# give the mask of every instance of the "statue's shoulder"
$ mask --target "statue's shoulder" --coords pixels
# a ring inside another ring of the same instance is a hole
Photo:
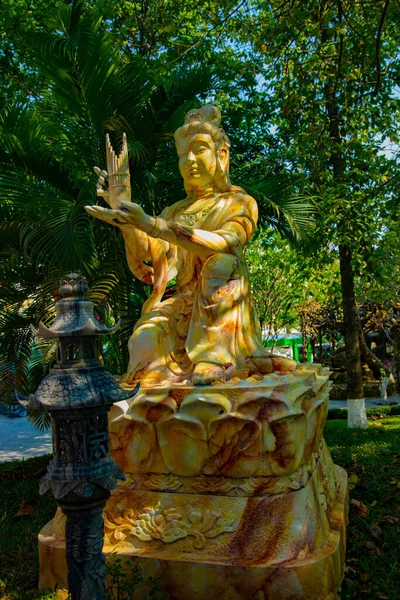
[[[258,208],[256,200],[250,195],[241,187],[232,185],[227,192],[226,195],[230,200],[232,204],[236,206],[242,212],[250,213],[252,215],[258,215]]]

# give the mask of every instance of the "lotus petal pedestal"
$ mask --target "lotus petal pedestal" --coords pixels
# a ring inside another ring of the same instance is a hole
[[[127,481],[117,487],[105,509],[105,550],[111,560],[123,556],[141,565],[145,577],[162,575],[162,586],[171,600],[234,600],[238,599],[277,600],[337,599],[343,576],[347,506],[347,477],[343,469],[333,465],[322,435],[327,413],[329,371],[314,363],[300,367],[292,374],[277,374],[205,387],[181,386],[143,389],[130,404],[122,402],[112,408],[110,427],[113,457],[127,475]],[[64,589],[66,578],[62,524],[57,516],[40,533],[40,587]],[[145,597],[147,591],[138,589],[132,597],[138,600]]]

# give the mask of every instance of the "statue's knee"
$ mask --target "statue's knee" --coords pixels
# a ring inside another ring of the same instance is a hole
[[[237,279],[239,276],[239,258],[229,254],[217,253],[208,258],[204,264],[201,273],[201,279],[215,278],[227,281],[231,279]]]
[[[237,295],[236,289],[240,287],[239,280],[240,276],[239,267],[240,263],[238,258],[232,255],[224,254],[215,254],[208,259],[204,265],[201,274],[201,296],[211,304],[217,304],[223,301],[229,297],[233,303]]]
[[[159,324],[146,322],[136,327],[131,336],[128,343],[129,352],[137,352],[143,350],[147,351],[154,347],[160,346],[160,340],[162,340],[164,336],[162,329]]]

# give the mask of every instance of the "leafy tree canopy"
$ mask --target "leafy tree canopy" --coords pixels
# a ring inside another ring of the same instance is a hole
[[[181,123],[184,113],[197,102],[212,101],[222,106],[226,130],[232,140],[232,179],[253,194],[260,204],[261,223],[273,226],[295,243],[306,230],[311,236],[307,248],[324,264],[340,251],[340,266],[346,265],[354,297],[382,293],[398,276],[398,257],[395,250],[398,228],[399,61],[397,35],[397,4],[393,1],[307,0],[227,0],[193,4],[184,0],[137,2],[38,0],[3,0],[0,18],[0,63],[2,68],[0,125],[1,277],[7,284],[6,301],[10,312],[0,329],[20,331],[22,357],[28,323],[47,312],[58,277],[65,269],[87,271],[99,309],[107,313],[104,296],[108,295],[114,313],[127,316],[119,349],[126,341],[139,307],[145,292],[131,277],[124,266],[122,240],[100,223],[93,224],[82,210],[83,204],[96,201],[93,165],[104,166],[104,132],[109,131],[116,146],[124,129],[128,134],[134,196],[149,212],[156,212],[183,194],[172,145],[171,132]],[[9,365],[15,365],[15,355],[2,337]],[[118,369],[124,369],[124,359],[117,348]],[[277,254],[275,239],[266,253]],[[321,216],[315,228],[315,205]],[[20,312],[25,299],[34,300]],[[28,353],[21,373],[27,373]],[[337,261],[332,260],[335,282]]]

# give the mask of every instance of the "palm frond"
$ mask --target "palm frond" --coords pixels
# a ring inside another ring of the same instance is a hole
[[[312,234],[315,227],[315,221],[318,211],[316,197],[300,191],[307,187],[303,177],[283,174],[266,177],[259,182],[249,181],[242,182],[246,192],[255,198],[259,207],[259,223],[261,227],[269,226],[275,229],[292,243],[296,243]]]
[[[33,338],[30,326],[42,319],[48,326],[54,317],[54,305],[59,280],[69,271],[81,272],[88,277],[91,298],[99,315],[111,324],[121,318],[121,328],[112,339],[105,339],[105,358],[113,372],[126,370],[128,357],[127,343],[146,297],[146,288],[133,278],[126,264],[123,240],[119,232],[103,223],[92,221],[82,207],[96,202],[96,178],[92,170],[94,165],[105,166],[105,132],[109,132],[116,148],[124,130],[128,135],[133,196],[150,212],[157,212],[177,199],[183,192],[174,151],[170,153],[173,131],[182,123],[184,113],[194,106],[196,95],[205,92],[214,82],[201,69],[186,71],[161,81],[156,80],[140,56],[127,61],[91,8],[80,0],[60,6],[58,20],[52,32],[24,35],[30,49],[30,59],[38,75],[38,84],[34,100],[16,98],[14,103],[0,107],[0,279],[6,289],[0,300],[0,394],[11,401],[15,388],[25,394],[32,391],[53,360],[52,351]],[[40,423],[46,417],[39,415],[31,418]]]

